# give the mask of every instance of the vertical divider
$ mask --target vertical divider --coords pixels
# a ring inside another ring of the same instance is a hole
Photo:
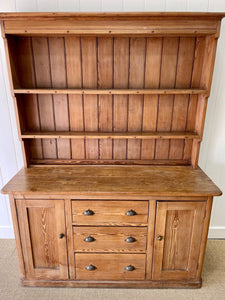
[[[72,209],[71,204],[72,206],[71,199],[69,198],[67,199],[65,199],[65,210],[66,222],[67,240],[68,253],[69,269],[69,276],[70,280],[74,280],[75,278],[75,266],[74,255],[73,236],[72,217]]]
[[[146,269],[146,280],[151,280],[152,278],[152,263],[153,259],[154,241],[154,232],[155,226],[156,208],[156,200],[149,200],[149,206],[148,225],[147,244],[147,250]]]

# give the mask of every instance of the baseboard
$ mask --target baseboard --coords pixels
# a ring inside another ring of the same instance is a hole
[[[0,226],[0,239],[14,239],[14,232],[12,227],[8,226]]]
[[[145,281],[122,281],[124,280],[118,281],[90,281],[76,280],[72,281],[66,280],[60,280],[56,281],[50,280],[26,280],[21,280],[21,286],[38,287],[66,287],[89,288],[136,288],[134,289],[141,288],[154,288],[152,289],[159,288],[181,288],[188,289],[200,288],[202,285],[202,280],[188,281],[178,281],[180,280],[174,281],[149,281],[151,280]]]
[[[209,230],[208,238],[211,239],[209,238],[216,239],[225,239],[225,227],[210,227]]]

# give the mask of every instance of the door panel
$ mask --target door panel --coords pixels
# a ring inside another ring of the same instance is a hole
[[[68,267],[67,258],[65,218],[64,204],[64,200],[16,200],[20,231],[25,264],[26,276],[28,278],[33,278],[64,279],[68,279]],[[59,234],[63,234],[63,238],[59,238]]]
[[[206,206],[206,202],[162,202],[158,201],[157,205],[156,222],[155,233],[153,267],[153,280],[176,280],[195,279],[202,235],[204,220]]]

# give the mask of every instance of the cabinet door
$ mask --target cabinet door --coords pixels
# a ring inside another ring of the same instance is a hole
[[[67,249],[66,245],[64,200],[16,200],[16,205],[17,209],[19,226],[26,273],[26,278],[31,279],[68,279]]]
[[[154,248],[153,269],[153,280],[180,280],[195,279],[196,277],[197,265],[199,256],[201,240],[203,229],[204,219],[206,206],[206,202],[157,202]]]

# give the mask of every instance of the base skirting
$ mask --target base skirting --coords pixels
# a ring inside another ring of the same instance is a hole
[[[0,239],[14,239],[14,232],[12,227],[10,226],[0,226]]]
[[[225,239],[225,227],[210,227],[209,230],[208,238],[211,239],[209,238],[216,239]]]
[[[69,287],[86,288],[90,287],[91,288],[183,288],[188,289],[200,288],[202,284],[202,280],[198,281],[68,281],[64,280],[59,281],[47,280],[49,281],[41,280],[21,280],[21,284],[24,286],[35,287],[33,286],[46,287]]]

